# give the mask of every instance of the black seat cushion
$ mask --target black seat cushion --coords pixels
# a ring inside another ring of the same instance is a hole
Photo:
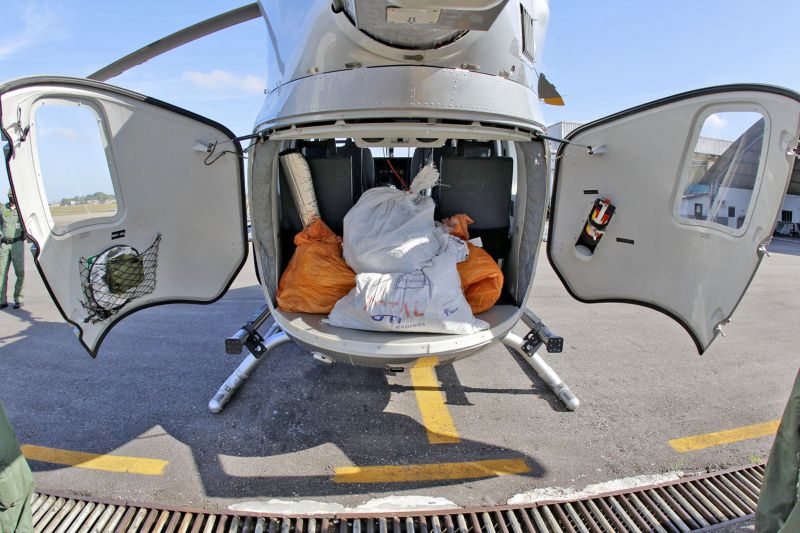
[[[513,160],[509,157],[485,157],[469,158],[457,155],[446,155],[442,157],[441,170],[441,180],[438,190],[437,220],[461,213],[466,213],[475,221],[469,228],[471,237],[481,237],[485,249],[496,259],[505,258],[510,248],[510,239],[511,193],[513,174]]]
[[[310,170],[321,218],[338,235],[342,235],[344,217],[365,190],[374,186],[374,164],[371,152],[367,149],[358,148],[352,140],[348,140],[338,148],[334,139],[315,141],[298,141],[296,145],[306,158]],[[280,179],[281,227],[289,232],[300,232],[302,226],[283,171],[282,166],[279,171]]]
[[[353,204],[357,202],[363,192],[375,186],[375,175],[374,160],[371,151],[367,148],[359,148],[351,139],[347,139],[343,145],[337,148],[337,154],[342,155],[349,155],[352,160],[353,182]]]
[[[338,155],[333,157],[319,158],[307,158],[319,209],[322,220],[338,235],[342,234],[344,216],[353,206],[354,189],[352,175],[352,161],[350,155]],[[282,227],[298,232],[303,228],[285,176],[281,169],[280,192],[282,212]]]

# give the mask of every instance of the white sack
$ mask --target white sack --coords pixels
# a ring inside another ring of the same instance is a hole
[[[344,218],[343,243],[343,256],[348,265],[357,273],[409,273],[439,254],[446,241],[446,234],[434,224],[434,213],[435,205],[432,198],[418,195],[420,190],[436,183],[439,174],[432,165],[424,168],[412,182],[411,191],[403,191],[390,187],[378,187],[367,190]]]
[[[470,307],[463,294],[456,265],[467,257],[468,251],[466,244],[456,237],[446,235],[444,249],[441,254],[423,263],[422,268],[406,273],[364,273],[356,275],[356,287],[346,296],[337,302],[329,316],[328,323],[335,326],[374,331],[421,332],[459,334],[469,334],[488,329],[489,324],[474,317]]]

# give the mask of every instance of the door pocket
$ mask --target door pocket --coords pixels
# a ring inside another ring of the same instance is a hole
[[[84,299],[81,303],[87,313],[84,323],[98,323],[116,314],[131,301],[151,293],[155,291],[158,253],[161,237],[160,233],[144,252],[140,253],[134,248],[126,245],[116,245],[97,255],[86,258],[82,256],[79,262]]]

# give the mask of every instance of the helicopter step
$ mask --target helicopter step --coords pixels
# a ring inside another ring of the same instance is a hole
[[[266,305],[261,307],[253,318],[244,325],[232,336],[225,340],[226,353],[233,355],[241,354],[245,347],[250,353],[227,379],[209,402],[208,407],[212,413],[219,413],[254,371],[263,356],[275,348],[292,340],[274,322],[263,337],[257,330],[270,316],[270,309]]]
[[[518,352],[540,377],[553,391],[569,410],[573,411],[578,408],[580,401],[552,368],[544,360],[536,351],[543,346],[551,353],[560,353],[563,349],[563,338],[556,335],[529,309],[525,309],[522,316],[522,321],[532,329],[524,338],[509,332],[501,341],[502,343]]]
[[[563,337],[557,336],[542,322],[540,318],[529,309],[524,309],[522,317],[522,321],[532,329],[524,338],[524,342],[522,348],[529,356],[536,352],[543,344],[549,353],[561,353],[563,350]]]

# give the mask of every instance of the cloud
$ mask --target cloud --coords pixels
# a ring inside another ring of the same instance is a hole
[[[216,69],[210,72],[203,72],[192,70],[185,71],[182,76],[182,79],[198,87],[209,90],[218,91],[232,91],[241,92],[249,94],[262,94],[266,87],[266,82],[264,79],[254,75],[237,76],[230,72],[224,70]]]
[[[63,25],[55,11],[46,6],[42,6],[36,3],[29,3],[23,10],[21,14],[22,29],[17,34],[0,40],[0,61],[5,59],[20,51],[43,43],[61,39],[65,36]],[[3,25],[6,26],[7,19]]]
[[[717,137],[721,135],[729,125],[728,121],[718,114],[711,114],[705,121],[700,135],[707,137]]]
[[[58,137],[65,140],[72,141],[76,141],[80,140],[82,136],[81,133],[74,129],[63,127],[46,127],[41,129],[40,133],[42,137]]]

